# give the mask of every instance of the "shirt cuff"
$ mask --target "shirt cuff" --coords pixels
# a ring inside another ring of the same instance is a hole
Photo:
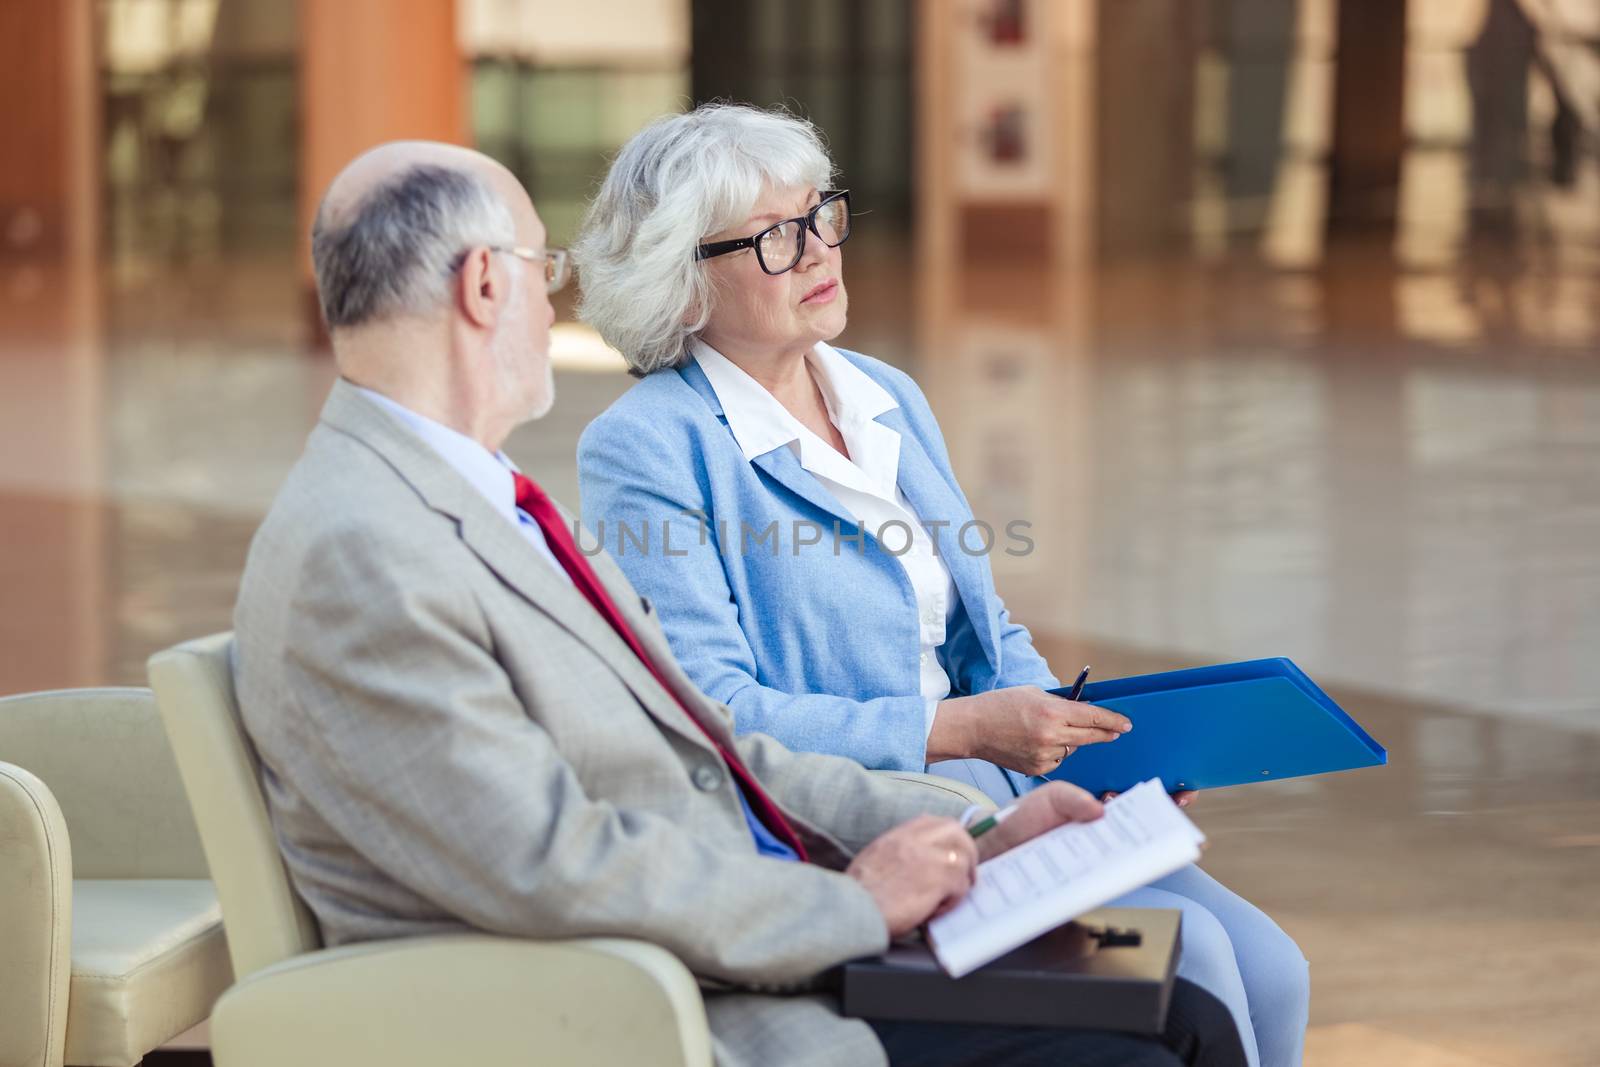
[[[940,701],[936,700],[926,700],[925,705],[925,738],[923,771],[927,772],[928,764],[926,750],[928,742],[931,738],[931,733]]]

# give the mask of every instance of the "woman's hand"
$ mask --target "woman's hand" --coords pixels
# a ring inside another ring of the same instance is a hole
[[[1173,801],[1182,809],[1186,809],[1192,805],[1198,794],[1196,790],[1181,790],[1170,794]],[[1100,796],[1101,802],[1108,802],[1119,795],[1118,791],[1107,791]]]
[[[948,759],[980,758],[1028,775],[1040,775],[1055,769],[1073,750],[1084,745],[1114,740],[1132,728],[1131,722],[1116,712],[1049,694],[1036,686],[1019,686],[940,701],[928,740],[927,759],[930,763]]]

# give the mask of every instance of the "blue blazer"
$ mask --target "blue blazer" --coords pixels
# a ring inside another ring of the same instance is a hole
[[[579,440],[578,457],[583,526],[608,549],[637,589],[655,604],[676,657],[701,690],[732,708],[739,731],[768,733],[792,749],[842,755],[873,769],[923,770],[926,702],[920,694],[918,612],[913,589],[901,563],[877,544],[785,445],[748,461],[733,437],[711,384],[696,362],[647,375],[590,424]],[[933,532],[960,597],[940,653],[955,696],[1025,684],[1059,686],[1022,625],[1011,622],[994,586],[988,559],[959,548],[956,533],[974,516],[952,472],[944,440],[924,396],[909,376],[874,358],[838,350],[890,393],[899,404],[876,419],[901,434],[898,482],[922,523],[948,522]],[[946,763],[934,769],[981,783],[985,776]],[[1027,776],[1006,771],[1017,792],[1030,787]],[[997,531],[995,552],[1006,546],[1004,531]]]

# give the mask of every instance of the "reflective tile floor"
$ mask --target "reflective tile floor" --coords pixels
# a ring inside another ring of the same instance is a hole
[[[1503,252],[1408,272],[1368,247],[1336,247],[1316,269],[1274,272],[1254,263],[1131,265],[1070,274],[997,263],[901,282],[904,250],[858,242],[847,259],[853,319],[843,343],[905,366],[926,389],[976,512],[995,526],[1026,521],[1033,551],[993,557],[1000,589],[1062,673],[1090,661],[1099,677],[1229,659],[1288,654],[1321,681],[1392,753],[1389,767],[1324,779],[1263,784],[1206,795],[1195,813],[1211,837],[1207,868],[1279,919],[1312,960],[1315,995],[1308,1064],[1600,1064],[1600,711],[1600,296],[1595,263]],[[333,376],[327,359],[302,352],[288,265],[266,263],[97,293],[97,280],[11,286],[0,347],[0,691],[143,681],[143,658],[168,643],[225,628],[249,536],[303,439]],[[576,501],[572,448],[583,425],[631,383],[582,332],[563,331],[556,413],[516,434],[507,450],[563,498]]]
[[[1313,1007],[1306,1062],[1314,1067],[1600,1064],[1592,1006],[1600,992],[1600,737],[1541,723],[1508,722],[1353,687],[1331,686],[1331,694],[1389,748],[1390,766],[1324,778],[1265,783],[1205,794],[1192,813],[1211,840],[1202,866],[1273,916],[1298,942],[1311,964]],[[1191,665],[1191,658],[1068,638],[1042,640],[1042,650],[1056,662],[1090,662],[1114,676]]]

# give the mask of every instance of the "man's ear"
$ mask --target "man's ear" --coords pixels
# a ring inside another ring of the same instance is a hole
[[[484,245],[469,250],[461,267],[456,274],[456,301],[463,315],[477,327],[487,328],[493,325],[506,301],[508,280],[504,271],[497,263],[494,254]]]

